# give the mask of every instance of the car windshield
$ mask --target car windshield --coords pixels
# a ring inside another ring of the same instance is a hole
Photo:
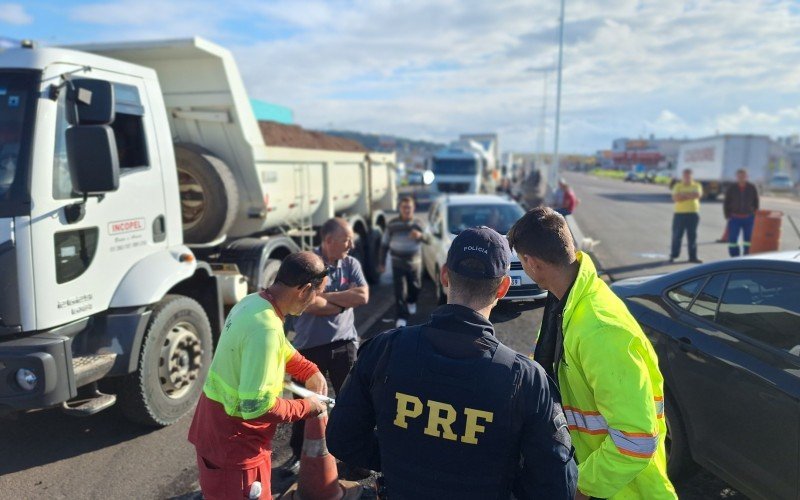
[[[515,204],[499,204],[495,205],[464,205],[450,206],[448,209],[448,231],[453,234],[458,234],[466,228],[478,226],[486,226],[491,228],[504,235],[509,231],[511,227],[524,213],[521,207]]]
[[[27,176],[33,117],[35,106],[35,83],[38,79],[37,73],[28,71],[0,71],[0,217],[4,217],[25,214],[25,206],[29,206],[28,181]]]
[[[478,164],[476,159],[433,159],[433,172],[437,175],[475,175],[478,171]]]

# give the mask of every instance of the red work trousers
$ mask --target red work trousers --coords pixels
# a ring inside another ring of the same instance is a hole
[[[218,467],[198,454],[197,459],[200,486],[205,500],[229,500],[257,498],[262,499],[271,499],[271,454],[263,455],[263,460],[243,469],[227,469]],[[261,483],[261,496],[250,496],[251,489],[257,480]]]

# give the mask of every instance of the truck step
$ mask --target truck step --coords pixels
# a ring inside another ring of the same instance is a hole
[[[93,415],[114,405],[116,401],[116,395],[102,393],[95,389],[92,394],[87,397],[80,397],[63,403],[62,408],[63,412],[71,416],[82,417]]]
[[[116,353],[106,354],[79,356],[73,358],[73,367],[75,378],[75,386],[80,387],[103,378],[113,367],[117,354]]]

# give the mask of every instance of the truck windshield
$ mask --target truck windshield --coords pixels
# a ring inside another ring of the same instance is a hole
[[[40,77],[38,72],[28,71],[0,71],[0,217],[23,215],[29,212],[30,206],[28,179],[32,131],[36,102],[35,93]]]
[[[436,175],[475,175],[478,171],[478,165],[476,159],[433,159],[433,173]]]
[[[524,212],[518,204],[510,204],[484,205],[480,204],[476,205],[453,205],[448,208],[448,229],[453,234],[458,234],[466,228],[478,226],[486,226],[495,230],[499,233],[505,235],[516,221],[524,215]]]

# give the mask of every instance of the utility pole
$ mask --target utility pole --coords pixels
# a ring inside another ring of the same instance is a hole
[[[563,52],[563,38],[564,28],[565,6],[565,0],[561,0],[561,8],[559,22],[560,26],[559,31],[558,73],[557,80],[557,91],[556,112],[554,150],[553,164],[549,170],[548,180],[549,188],[555,191],[559,176],[559,143],[560,121],[561,96],[562,78]]]
[[[542,102],[540,119],[537,142],[537,151],[536,168],[542,169],[544,167],[545,147],[547,112],[548,69],[543,72],[543,83]]]

